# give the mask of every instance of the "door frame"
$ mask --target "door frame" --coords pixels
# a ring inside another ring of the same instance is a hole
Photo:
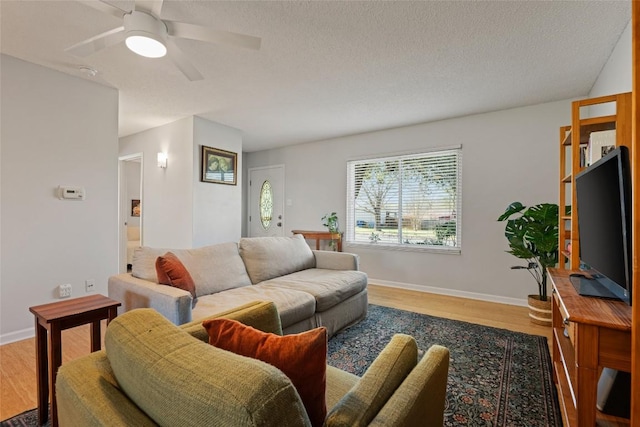
[[[284,214],[286,204],[285,201],[285,182],[286,172],[284,164],[276,164],[278,165],[273,165],[258,167],[248,168],[248,172],[247,176],[249,184],[248,187],[247,196],[248,204],[247,202],[246,225],[247,235],[251,238],[251,223],[250,219],[252,210],[252,203],[253,203],[251,195],[252,179],[252,173],[255,171],[271,169],[281,169],[283,178],[282,186],[281,190],[282,194],[281,204],[282,202],[281,210],[283,213],[282,225],[283,235],[285,230],[286,218],[286,214]]]
[[[129,162],[140,158],[140,195],[141,205],[144,198],[143,190],[144,188],[143,182],[144,172],[144,153],[140,152],[118,157],[118,248],[118,270],[121,274],[127,272],[127,263],[126,256],[128,239],[127,234],[128,202],[125,198],[126,194],[126,180],[124,177],[124,162]],[[144,209],[141,210],[140,217],[140,240],[142,246],[143,242],[143,223]]]

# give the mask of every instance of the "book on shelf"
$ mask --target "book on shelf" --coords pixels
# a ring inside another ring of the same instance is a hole
[[[586,167],[594,163],[611,151],[616,148],[616,129],[604,131],[592,132],[589,136],[589,142],[587,146],[587,160]]]

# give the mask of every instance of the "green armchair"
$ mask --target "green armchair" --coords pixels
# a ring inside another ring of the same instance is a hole
[[[203,426],[309,426],[310,422],[295,388],[283,373],[271,365],[222,350],[207,344],[208,337],[199,320],[177,327],[152,309],[139,309],[120,315],[107,328],[106,349],[63,364],[58,372],[56,385],[59,422],[61,426],[154,426],[158,425]],[[432,346],[418,362],[416,342],[410,335],[395,335],[361,378],[327,365],[326,380],[326,400],[328,411],[324,426],[388,426],[442,425],[449,365],[449,351],[442,346]],[[254,302],[215,316],[234,319],[263,331],[281,334],[280,320],[274,304],[269,302]]]

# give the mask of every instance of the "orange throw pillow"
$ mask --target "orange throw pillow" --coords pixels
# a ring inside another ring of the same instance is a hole
[[[281,336],[271,333],[263,332],[234,320],[226,319],[212,319],[202,322],[209,335],[209,344],[240,355],[257,359],[273,365],[287,375],[298,392],[313,426],[319,427],[323,425],[327,412],[325,396],[326,383],[327,336],[326,327],[319,327],[303,333]]]
[[[193,298],[196,299],[195,284],[191,276],[177,256],[171,252],[168,252],[156,259],[156,270],[158,281],[160,284],[173,286],[190,292]]]

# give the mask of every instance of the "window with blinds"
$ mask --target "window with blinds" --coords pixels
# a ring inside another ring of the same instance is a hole
[[[404,248],[460,252],[461,244],[461,147],[457,148],[406,155],[402,155],[352,161],[348,162],[347,214],[345,235],[346,243],[389,246]]]

